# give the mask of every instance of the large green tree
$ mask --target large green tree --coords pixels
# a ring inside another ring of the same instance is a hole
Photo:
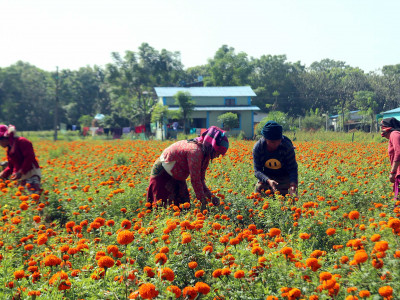
[[[50,73],[44,71],[27,63],[20,61],[6,68],[0,69],[0,117],[1,121],[7,123],[15,125],[18,130],[44,130],[53,128],[54,97],[55,87]]]
[[[253,59],[251,63],[253,71],[250,76],[250,84],[257,95],[254,100],[254,104],[258,105],[262,109],[266,111],[271,110],[278,110],[285,111],[293,115],[298,113],[303,108],[299,100],[299,93],[294,82],[296,76],[304,71],[304,67],[299,63],[293,64],[286,62],[286,55],[264,55],[257,59]]]
[[[223,45],[216,53],[213,58],[208,61],[209,68],[208,68],[210,76],[205,78],[206,85],[215,86],[241,86],[249,84],[249,76],[252,70],[252,67],[248,58],[247,54],[243,52],[236,54],[234,48]]]
[[[130,124],[137,123],[148,125],[150,121],[152,111],[156,102],[155,96],[153,93],[153,87],[161,85],[166,86],[176,85],[183,76],[182,66],[178,52],[170,52],[164,49],[160,52],[151,47],[147,43],[143,43],[139,48],[139,52],[130,51],[126,51],[124,57],[117,52],[112,53],[113,63],[106,65],[106,80],[111,99],[111,107],[113,112],[128,120]]]

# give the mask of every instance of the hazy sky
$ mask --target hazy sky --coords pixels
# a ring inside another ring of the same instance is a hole
[[[112,62],[111,52],[137,51],[141,43],[146,42],[158,50],[180,51],[182,62],[186,68],[206,63],[223,44],[233,47],[237,53],[244,52],[255,58],[265,55],[286,55],[289,62],[299,61],[308,67],[312,62],[327,58],[344,61],[351,66],[358,67],[367,72],[376,70],[387,64],[400,64],[400,0],[247,0],[243,1],[229,0],[81,0],[0,0],[0,67],[5,67],[21,60],[48,71],[57,68],[74,70],[87,65],[103,65]]]

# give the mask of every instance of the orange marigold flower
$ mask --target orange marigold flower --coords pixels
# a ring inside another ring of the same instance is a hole
[[[319,263],[317,258],[315,258],[311,257],[313,258],[308,258],[306,261],[306,265],[311,268],[314,272],[318,270],[321,266]]]
[[[382,286],[384,287],[380,287],[378,291],[381,296],[386,297],[392,296],[393,292],[393,288],[390,286]]]
[[[348,215],[349,219],[354,220],[359,219],[360,215],[361,214],[357,211],[351,211]]]
[[[212,253],[213,251],[213,247],[209,245],[207,247],[206,245],[203,249],[203,250],[206,254],[207,252]]]
[[[363,290],[359,292],[359,296],[362,298],[366,298],[371,296],[371,293],[367,290]]]
[[[139,288],[139,292],[140,296],[144,299],[152,299],[158,296],[159,292],[156,289],[155,285],[151,283],[143,283]]]
[[[191,262],[189,262],[188,265],[190,269],[194,269],[198,266],[197,262],[193,261]]]
[[[281,234],[281,230],[277,228],[271,228],[269,231],[269,233],[270,237],[279,236]]]
[[[239,279],[244,277],[245,275],[244,271],[243,270],[239,270],[234,273],[234,278]]]
[[[223,268],[221,271],[221,275],[227,276],[231,274],[231,270],[228,268]]]
[[[172,269],[171,269],[167,267],[162,269],[161,268],[161,272],[159,271],[158,273],[161,278],[167,280],[171,282],[174,280],[175,275]]]
[[[190,234],[188,233],[186,233],[182,235],[182,244],[186,244],[190,242],[191,242],[192,239]]]
[[[365,250],[359,250],[355,253],[354,258],[355,262],[358,264],[363,263],[368,260],[368,255]]]
[[[35,223],[40,223],[41,221],[41,217],[39,216],[35,216],[34,215],[33,220]]]
[[[24,246],[24,249],[27,251],[29,251],[33,249],[34,248],[33,244],[28,244]]]
[[[54,255],[49,255],[44,258],[44,262],[45,266],[53,266],[60,265],[62,261],[60,258]]]
[[[394,219],[390,219],[388,222],[388,227],[393,228],[391,229],[396,229],[400,228],[400,220],[397,218],[392,218]]]
[[[153,278],[155,274],[152,268],[147,266],[145,267],[144,267],[143,271],[145,272],[148,277]]]
[[[15,271],[14,274],[14,278],[17,280],[21,279],[25,277],[25,273],[24,270],[17,270],[19,271]]]
[[[68,279],[68,275],[64,271],[60,271],[56,273],[50,278],[49,283],[51,285],[52,285],[60,280],[66,280]]]
[[[230,245],[236,245],[240,243],[240,240],[237,238],[233,238],[229,240]]]
[[[320,280],[321,282],[325,280],[330,280],[332,278],[332,274],[329,272],[321,272],[319,276],[320,278]]]
[[[205,271],[203,270],[199,270],[195,272],[195,277],[198,278],[202,277],[205,273]]]
[[[111,254],[109,253],[111,253],[115,256],[117,255],[119,250],[117,246],[115,245],[110,245],[108,246],[107,247],[107,253]]]
[[[220,225],[222,224],[217,223],[213,223],[212,226],[214,230],[220,230],[222,226]]]
[[[289,292],[288,294],[290,298],[299,298],[301,296],[301,292],[300,290],[296,288],[292,288]]]
[[[167,286],[167,291],[169,291],[175,294],[175,298],[179,298],[181,296],[182,292],[180,288],[176,286],[172,285],[168,287]]]
[[[155,263],[158,264],[158,263],[162,265],[164,265],[168,259],[166,255],[163,253],[159,253],[155,255]]]
[[[35,194],[31,194],[31,198],[36,201],[39,200],[40,196],[41,195]]]
[[[387,241],[380,241],[376,242],[374,246],[374,250],[378,252],[384,252],[388,250],[389,249],[389,245]]]
[[[19,206],[21,210],[26,210],[30,207],[29,206],[26,202],[24,202],[19,205]]]
[[[112,258],[108,256],[102,256],[97,262],[98,266],[105,269],[113,267],[115,263],[113,258]]]
[[[37,244],[40,245],[45,244],[47,242],[48,238],[46,234],[40,234],[37,239]]]
[[[285,255],[289,255],[292,254],[293,250],[291,247],[285,247],[281,249],[280,252]]]
[[[372,242],[376,242],[380,240],[381,236],[380,234],[375,234],[373,235],[372,235],[370,239],[371,239]]]
[[[203,295],[207,295],[210,291],[210,286],[207,284],[203,282],[198,282],[195,284],[195,288],[197,292],[203,294]]]
[[[310,237],[311,236],[307,233],[301,233],[300,232],[299,237],[304,240],[306,239],[309,239]]]
[[[183,296],[185,299],[189,299],[192,300],[196,298],[198,293],[197,291],[194,287],[188,286],[183,289]]]
[[[330,236],[335,234],[336,233],[336,229],[333,228],[329,228],[326,230],[326,234]]]
[[[71,228],[76,225],[74,221],[70,221],[66,223],[65,227],[67,228]]]
[[[217,278],[221,276],[222,274],[222,269],[217,269],[213,271],[212,276],[215,278]]]
[[[110,227],[111,227],[115,225],[115,221],[113,220],[108,220],[106,223],[107,226]]]
[[[128,230],[123,230],[119,232],[117,238],[117,242],[122,245],[126,245],[131,243],[134,239],[134,233]]]
[[[125,219],[125,221],[124,219],[121,223],[121,227],[126,229],[130,229],[132,226],[132,225],[131,221]]]

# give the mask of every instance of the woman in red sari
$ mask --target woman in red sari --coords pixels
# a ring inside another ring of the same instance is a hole
[[[147,201],[151,203],[155,203],[159,200],[163,201],[164,205],[173,204],[178,205],[190,201],[190,197],[186,183],[186,179],[190,176],[192,185],[197,199],[201,201],[203,209],[206,204],[206,200],[212,198],[212,194],[205,183],[205,173],[210,161],[220,155],[224,155],[228,149],[229,145],[228,139],[223,131],[217,127],[213,126],[208,129],[199,137],[192,140],[185,140],[179,141],[171,145],[163,151],[161,155],[155,162],[151,171],[150,182],[147,194]],[[213,202],[218,203],[218,199],[214,198]]]
[[[4,125],[0,125],[0,146],[7,149],[7,155],[8,165],[0,174],[0,178],[5,179],[9,178],[12,180],[18,180],[20,185],[26,186],[29,192],[32,193],[40,194],[41,190],[40,184],[41,178],[41,171],[35,156],[34,150],[31,142],[23,137],[19,137],[15,135],[15,127],[11,125],[8,126]]]

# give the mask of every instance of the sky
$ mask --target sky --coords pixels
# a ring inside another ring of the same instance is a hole
[[[236,53],[245,52],[249,57],[258,58],[264,55],[286,55],[288,62],[300,62],[306,66],[326,58],[343,61],[351,66],[360,68],[366,72],[377,71],[385,65],[400,64],[400,0],[242,0],[67,0],[0,0],[0,67],[7,67],[21,60],[47,71],[53,71],[57,68],[75,70],[87,66],[104,66],[112,61],[111,52],[123,53],[128,50],[136,51],[144,41],[157,50],[179,51],[185,68],[206,64],[223,44],[233,47]]]

